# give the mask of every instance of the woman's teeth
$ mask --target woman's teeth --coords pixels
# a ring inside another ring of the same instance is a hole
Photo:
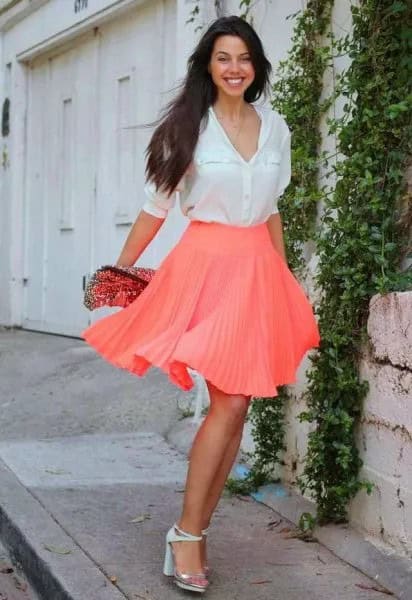
[[[229,83],[229,85],[240,85],[242,83],[243,79],[242,78],[238,78],[236,79],[226,79],[227,83]]]

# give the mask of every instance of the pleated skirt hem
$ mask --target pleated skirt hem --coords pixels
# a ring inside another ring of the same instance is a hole
[[[276,397],[278,394],[278,387],[282,385],[291,385],[297,382],[296,375],[286,378],[275,385],[270,386],[248,387],[240,386],[231,387],[224,381],[217,380],[213,371],[209,371],[200,363],[196,365],[192,359],[185,362],[175,360],[167,365],[157,364],[147,356],[143,356],[138,354],[134,354],[132,362],[122,360],[108,355],[104,347],[99,345],[98,341],[94,340],[92,336],[85,333],[83,336],[85,340],[90,345],[99,353],[101,357],[114,366],[127,371],[139,377],[144,377],[149,369],[153,367],[161,369],[168,378],[170,382],[184,391],[190,391],[194,386],[194,382],[188,370],[192,369],[200,374],[208,381],[223,392],[230,395],[241,395],[266,398]],[[307,353],[303,352],[302,358]],[[299,360],[295,371],[299,365]]]

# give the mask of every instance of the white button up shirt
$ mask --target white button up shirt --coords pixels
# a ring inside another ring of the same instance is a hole
[[[191,164],[176,188],[179,193],[180,206],[182,213],[192,220],[223,223],[238,226],[248,226],[263,223],[274,213],[278,212],[277,201],[289,184],[291,177],[291,133],[283,117],[277,112],[268,107],[253,105],[261,120],[257,150],[250,160],[246,161],[235,148],[216,116],[213,107],[209,107],[206,126],[201,129]],[[149,181],[144,188],[147,198],[142,208],[146,212],[160,218],[165,218],[176,201],[176,194],[167,195],[156,190],[153,183]]]

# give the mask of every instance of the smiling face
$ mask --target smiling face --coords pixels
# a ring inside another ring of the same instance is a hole
[[[255,76],[255,72],[249,51],[245,43],[240,37],[233,35],[222,35],[216,39],[211,56],[208,69],[212,79],[218,90],[218,93],[233,97],[243,96],[248,87],[252,84]]]

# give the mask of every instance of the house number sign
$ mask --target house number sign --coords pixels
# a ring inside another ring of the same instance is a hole
[[[74,12],[77,13],[87,8],[88,6],[88,0],[74,0]]]

